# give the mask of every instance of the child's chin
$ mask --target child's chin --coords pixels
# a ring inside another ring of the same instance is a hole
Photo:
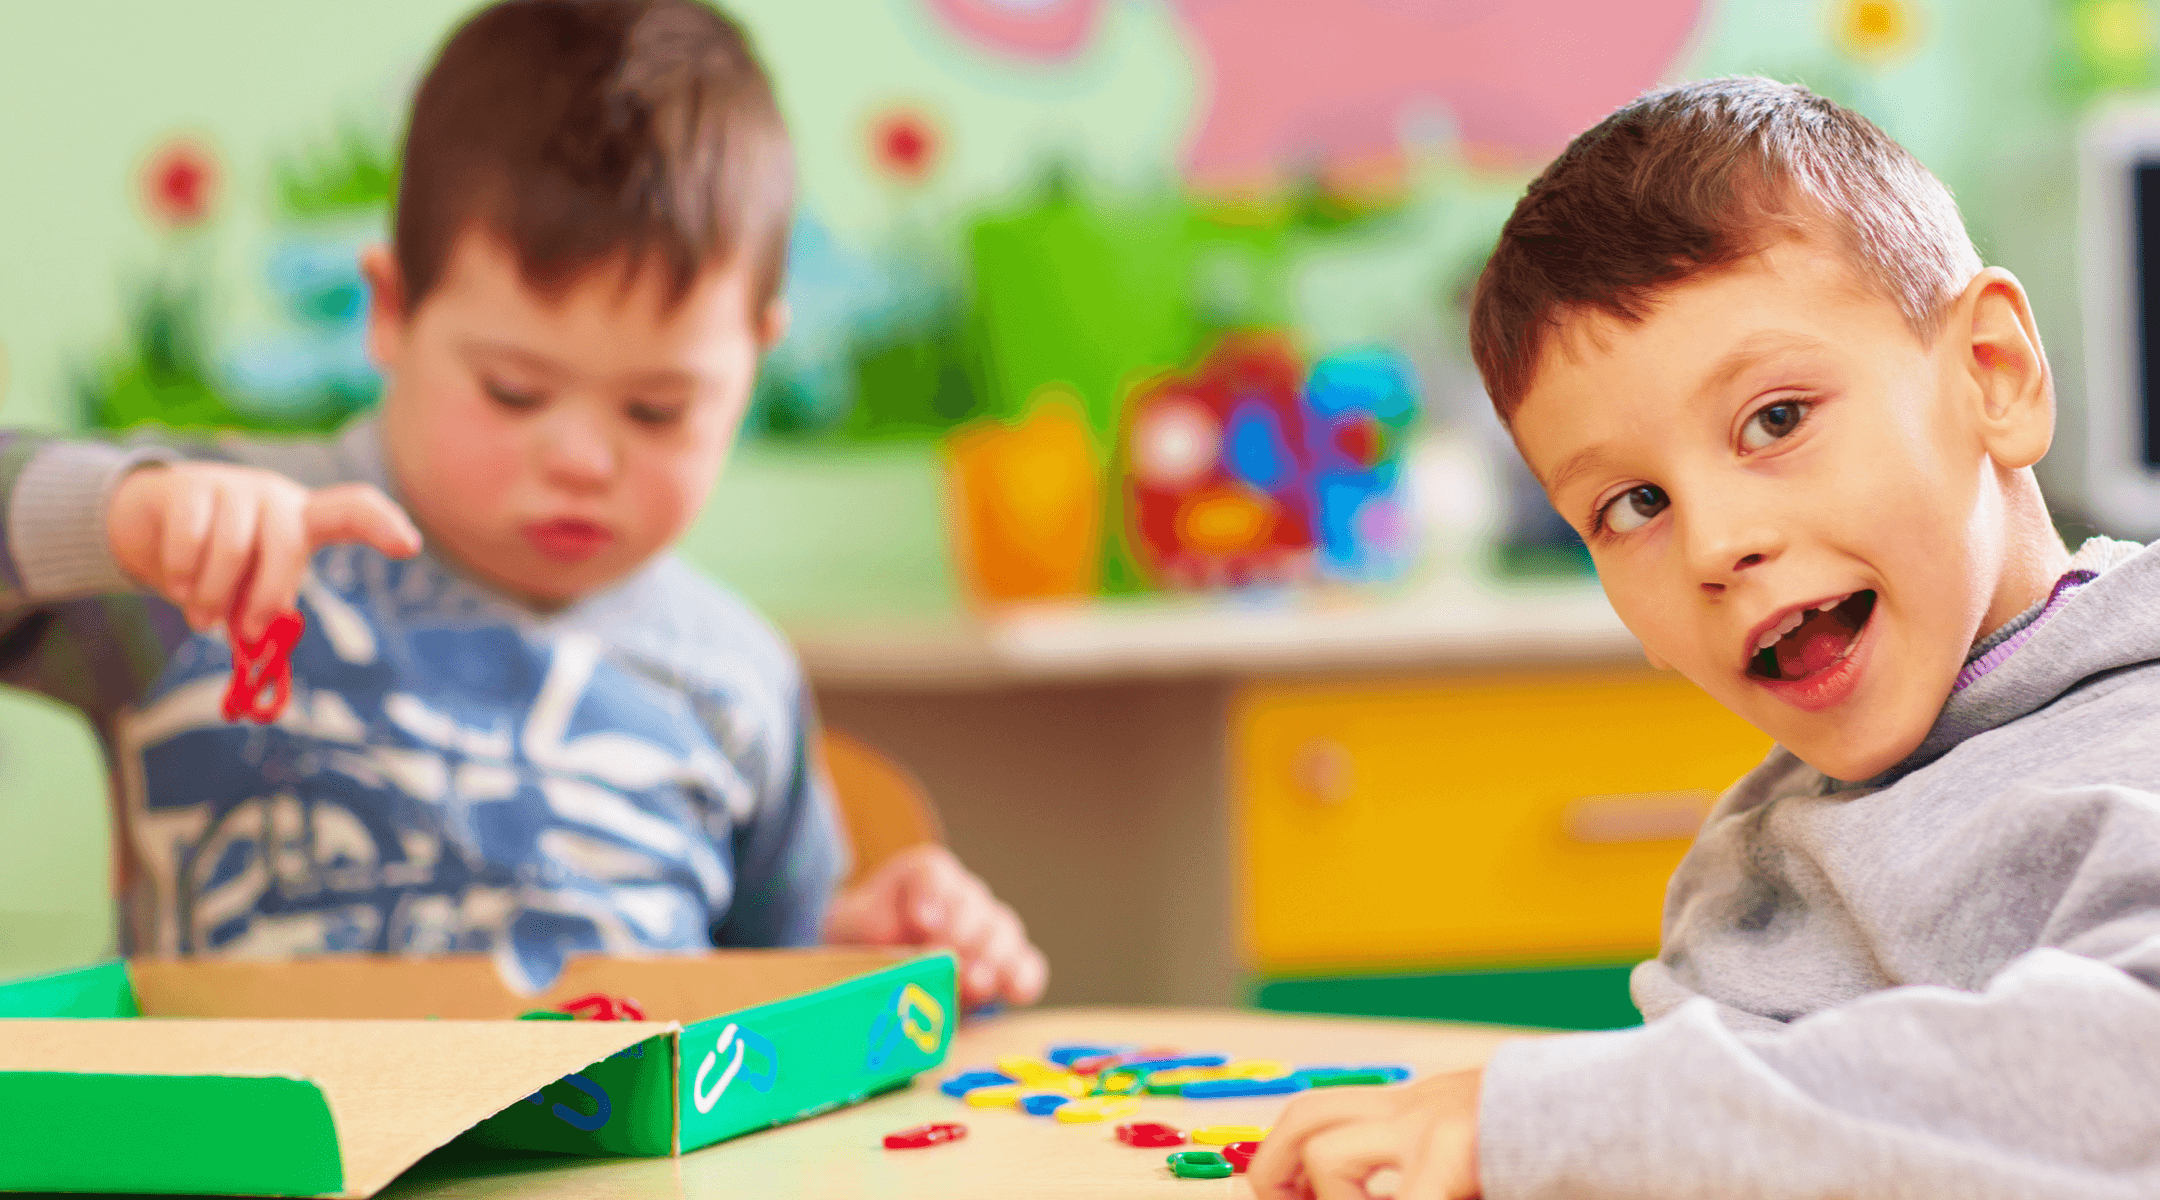
[[[1887,719],[1880,713],[1852,712],[1840,714],[1836,720],[1815,722],[1813,727],[1793,737],[1777,737],[1778,742],[1809,766],[1831,778],[1846,782],[1857,782],[1874,778],[1903,760],[1920,746],[1933,722],[1921,722],[1916,732],[1907,728],[1914,722],[1898,719]]]

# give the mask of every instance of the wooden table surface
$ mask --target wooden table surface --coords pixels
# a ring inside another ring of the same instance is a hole
[[[1115,1140],[1112,1123],[1064,1124],[1011,1109],[974,1109],[943,1095],[934,1085],[958,1069],[985,1065],[1004,1054],[1044,1055],[1049,1045],[1074,1042],[1159,1044],[1297,1064],[1404,1063],[1424,1075],[1481,1064],[1498,1043],[1522,1032],[1447,1023],[1328,1018],[1187,1009],[1065,1009],[1019,1013],[972,1023],[957,1034],[946,1065],[906,1089],[796,1124],[767,1130],[672,1159],[568,1159],[555,1156],[522,1156],[483,1161],[426,1160],[383,1193],[384,1200],[577,1200],[606,1197],[622,1200],[876,1197],[882,1200],[968,1200],[975,1197],[1171,1197],[1250,1196],[1242,1176],[1219,1181],[1176,1180],[1164,1164],[1168,1151],[1130,1148]],[[1150,1096],[1131,1120],[1159,1120],[1190,1130],[1209,1125],[1271,1125],[1286,1098],[1196,1101]],[[882,1135],[932,1121],[960,1121],[970,1129],[965,1140],[923,1150],[885,1151]]]

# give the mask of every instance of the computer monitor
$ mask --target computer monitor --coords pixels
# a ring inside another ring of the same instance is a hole
[[[2109,533],[2140,538],[2160,537],[2160,107],[2113,108],[2088,120],[2080,139],[2080,245],[2083,319],[2086,335],[2087,422],[2086,497],[2094,518]]]

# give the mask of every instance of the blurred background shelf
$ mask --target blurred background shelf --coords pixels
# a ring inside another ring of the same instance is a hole
[[[1594,583],[1512,584],[1467,579],[1376,597],[1321,593],[1267,598],[1165,597],[1021,606],[983,617],[952,614],[855,622],[811,619],[784,623],[811,679],[820,686],[854,689],[1000,686],[1013,684],[1427,669],[1499,662],[1530,664],[1623,661],[1640,655],[1639,647]]]

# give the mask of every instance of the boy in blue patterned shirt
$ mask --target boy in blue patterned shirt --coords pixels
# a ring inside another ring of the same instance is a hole
[[[1034,1000],[1045,970],[1014,914],[942,849],[908,851],[835,900],[847,852],[815,754],[811,702],[789,650],[750,610],[667,553],[704,502],[743,417],[760,353],[785,331],[780,285],[793,185],[789,145],[765,75],[733,23],[694,0],[513,0],[482,11],[452,36],[418,90],[408,132],[392,248],[367,255],[372,349],[387,378],[381,413],[324,444],[226,439],[207,446],[114,446],[14,434],[1,447],[0,673],[80,709],[95,723],[117,777],[124,943],[133,954],[279,957],[336,952],[489,953],[524,987],[545,987],[570,955],[841,942],[940,944],[958,951],[964,1001]],[[267,726],[228,723],[220,713],[234,635],[252,640],[288,605],[306,616],[287,707]]]

